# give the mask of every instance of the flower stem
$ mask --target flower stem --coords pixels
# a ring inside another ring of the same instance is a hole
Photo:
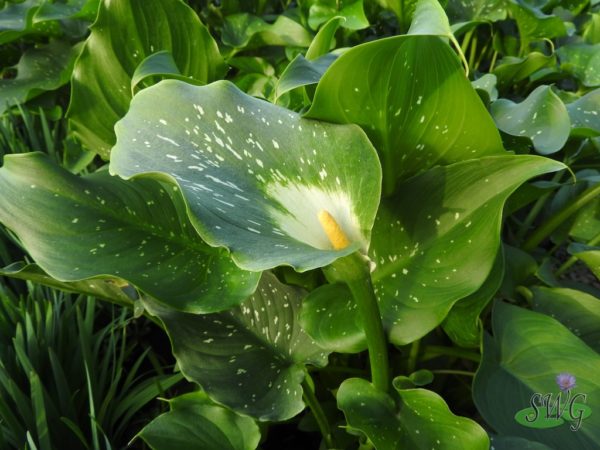
[[[306,372],[304,381],[302,383],[304,400],[310,409],[320,430],[328,449],[336,448],[334,444],[329,423],[323,410],[316,396],[312,387],[313,383],[310,375]]]
[[[329,269],[332,277],[347,284],[356,302],[362,318],[368,347],[372,382],[375,387],[384,392],[388,391],[390,382],[387,344],[379,310],[378,302],[374,292],[367,258],[357,253],[339,259],[332,264]]]
[[[523,249],[526,251],[530,251],[535,248],[547,237],[566,220],[582,207],[600,195],[600,183],[587,189],[582,194],[566,207],[561,210],[553,216],[532,234],[523,245]]]

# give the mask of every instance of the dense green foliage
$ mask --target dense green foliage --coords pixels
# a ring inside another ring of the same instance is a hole
[[[596,0],[286,0],[218,1],[172,0],[0,0],[0,275],[4,275],[0,307],[0,449],[121,449],[130,439],[134,448],[239,450],[292,448],[351,449],[600,449],[600,119],[600,8]],[[571,408],[568,414],[529,421],[522,415],[537,396],[560,394]],[[126,340],[124,332],[140,323],[158,340],[167,335],[171,345],[160,354],[148,342]],[[151,400],[179,382],[161,416]],[[172,371],[162,368],[172,357],[178,362]],[[93,297],[113,303],[102,310]],[[76,299],[57,290],[83,294]]]

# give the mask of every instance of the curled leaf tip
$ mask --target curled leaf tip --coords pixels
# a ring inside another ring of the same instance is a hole
[[[326,210],[320,210],[318,214],[318,219],[330,242],[335,250],[341,250],[351,245],[345,233],[332,215]]]

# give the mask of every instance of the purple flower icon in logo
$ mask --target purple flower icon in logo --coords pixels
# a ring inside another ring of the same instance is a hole
[[[576,379],[574,375],[567,373],[561,373],[556,376],[556,381],[561,391],[565,392],[570,390],[576,386]]]

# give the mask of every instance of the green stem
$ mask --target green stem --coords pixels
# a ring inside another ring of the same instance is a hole
[[[339,259],[330,266],[331,275],[335,278],[346,283],[350,289],[355,300],[362,318],[368,347],[372,382],[377,389],[387,392],[390,384],[389,367],[387,345],[377,299],[374,292],[370,273],[368,260],[358,252]]]
[[[517,286],[515,290],[518,293],[523,297],[525,298],[527,302],[531,305],[533,300],[533,294],[530,289],[524,286]]]
[[[550,191],[544,194],[540,197],[538,199],[530,210],[517,235],[518,240],[521,241],[524,237],[531,227],[533,223],[543,208],[546,202],[550,196],[552,192]],[[554,174],[551,182],[559,182],[562,175],[562,171]]]
[[[441,369],[439,370],[431,370],[432,373],[437,374],[443,374],[460,375],[472,377],[476,376],[474,372],[458,370],[445,369]]]
[[[555,275],[556,277],[560,277],[562,275],[572,266],[577,262],[578,258],[576,256],[572,256],[556,270]],[[589,241],[587,243],[588,246],[594,246],[600,242],[600,232]]]
[[[417,357],[419,352],[420,344],[420,340],[415,340],[411,345],[410,351],[407,364],[407,373],[410,374],[414,372],[416,368]]]
[[[547,237],[566,220],[581,208],[600,195],[600,183],[589,188],[585,191],[569,205],[558,212],[532,234],[526,241],[523,246],[524,251],[530,251],[535,248]]]
[[[306,373],[304,381],[302,383],[304,393],[303,396],[305,402],[310,409],[317,423],[328,449],[332,449],[335,448],[329,424],[325,414],[311,386],[312,379],[308,373]]]

